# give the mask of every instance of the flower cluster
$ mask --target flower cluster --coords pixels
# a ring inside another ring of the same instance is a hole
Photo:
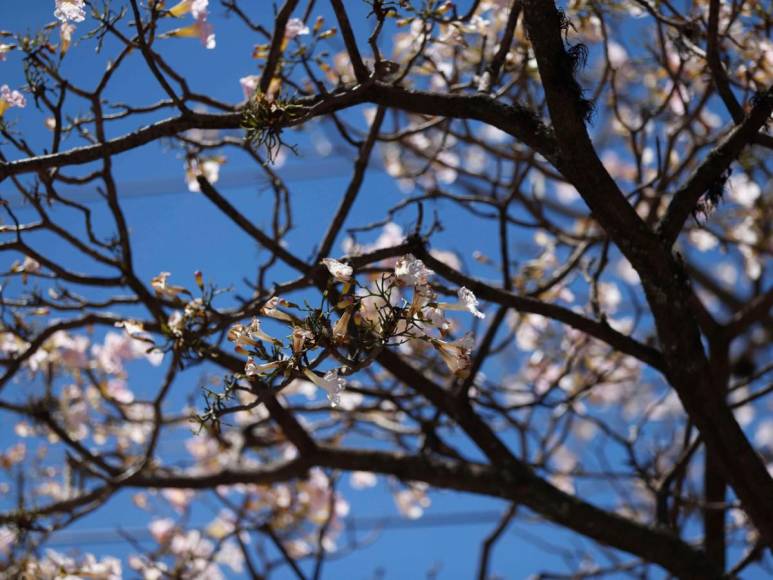
[[[468,334],[456,340],[449,340],[450,323],[445,316],[445,311],[467,311],[479,318],[486,316],[478,309],[479,303],[472,291],[463,287],[458,290],[456,302],[439,302],[430,282],[433,273],[420,259],[408,255],[398,259],[392,271],[383,273],[369,285],[361,285],[351,265],[332,258],[321,260],[331,278],[325,294],[328,308],[302,308],[276,296],[265,303],[260,312],[263,318],[287,328],[286,338],[280,339],[264,330],[262,320],[255,316],[249,324],[236,323],[229,329],[228,338],[238,352],[248,355],[243,376],[256,380],[267,380],[278,375],[306,379],[325,392],[333,407],[339,406],[347,382],[345,377],[370,364],[381,348],[415,342],[431,345],[454,376],[463,378],[468,376],[472,364],[471,355],[475,340]],[[331,356],[341,365],[321,373],[316,367],[326,356]]]
[[[75,30],[75,24],[85,20],[85,4],[84,0],[56,0],[56,5],[54,15],[60,22],[60,42],[59,49],[61,54],[66,53],[71,43],[72,38],[72,34]]]

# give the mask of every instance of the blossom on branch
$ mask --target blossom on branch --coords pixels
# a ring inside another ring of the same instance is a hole
[[[306,368],[303,372],[308,379],[320,388],[326,391],[328,400],[330,401],[332,407],[336,407],[340,405],[341,399],[341,393],[346,389],[346,380],[338,374],[340,370],[336,369],[326,372],[322,378],[310,369]]]
[[[0,87],[0,118],[4,114],[7,109],[14,107],[24,108],[26,105],[26,99],[18,90],[11,90],[7,84],[5,84]]]
[[[178,297],[181,294],[189,294],[188,290],[182,286],[172,285],[168,284],[168,279],[172,274],[169,272],[162,272],[151,279],[151,285],[155,291],[157,296],[174,299]]]
[[[427,286],[429,279],[434,273],[425,266],[422,260],[416,258],[410,254],[399,259],[396,264],[395,269],[395,275],[402,284],[409,286]]]
[[[325,265],[331,275],[338,281],[344,283],[348,283],[352,280],[353,268],[350,266],[332,258],[324,258],[321,262]]]
[[[479,302],[473,292],[465,287],[461,287],[457,292],[459,300],[456,304],[442,302],[437,305],[439,309],[468,311],[478,318],[483,319],[485,318],[485,314],[478,310]]]
[[[431,343],[436,349],[445,363],[454,375],[460,378],[468,378],[472,364],[471,352],[474,345],[474,340],[472,335],[468,334],[463,337],[453,342],[448,342],[436,339],[431,339]]]
[[[54,16],[63,23],[72,22],[81,22],[85,20],[85,0],[55,0],[55,7]]]

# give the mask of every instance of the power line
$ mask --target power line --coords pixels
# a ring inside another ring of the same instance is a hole
[[[418,529],[476,525],[497,523],[502,517],[501,511],[473,511],[426,515],[415,520],[397,516],[370,516],[344,519],[343,524],[346,532],[373,530]],[[125,543],[128,535],[138,541],[151,541],[152,537],[147,527],[115,528],[83,530],[68,530],[54,533],[46,542],[47,547],[67,547],[81,545],[101,545]],[[200,531],[204,531],[204,527],[191,527]]]
[[[323,162],[307,163],[292,163],[275,170],[282,180],[293,183],[308,181],[339,178],[349,176],[352,170],[350,161],[340,156]],[[162,177],[122,182],[118,186],[118,199],[138,199],[148,197],[157,197],[186,194],[190,194],[184,181],[181,167],[181,175],[176,177]],[[258,170],[243,168],[222,174],[216,184],[221,188],[234,188],[255,185],[261,188],[270,187],[270,179],[266,174]],[[81,203],[95,202],[103,199],[95,189],[89,189],[85,186],[65,186],[60,188],[61,194],[69,199]],[[23,207],[27,202],[21,194],[15,195],[8,195],[7,200],[12,207]],[[374,164],[372,169],[381,170],[381,165]]]

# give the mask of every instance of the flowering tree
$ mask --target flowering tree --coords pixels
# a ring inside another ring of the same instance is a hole
[[[225,575],[321,577],[326,559],[357,547],[362,540],[347,529],[348,495],[381,482],[405,517],[420,518],[438,489],[501,499],[502,518],[476,551],[479,578],[490,577],[493,548],[511,522],[538,517],[588,540],[565,558],[573,577],[626,574],[641,577],[654,567],[676,577],[709,578],[770,569],[773,540],[773,426],[770,375],[773,291],[769,264],[772,198],[773,11],[766,1],[541,0],[284,1],[274,6],[229,0],[180,2],[55,0],[53,23],[33,32],[3,32],[0,66],[23,65],[24,82],[0,87],[3,266],[0,401],[2,415],[0,569],[4,577],[117,578],[122,570],[148,578],[217,578]],[[145,275],[114,167],[122,156],[145,151],[183,158],[187,187],[263,252],[241,279],[215,282],[199,271]],[[295,212],[310,199],[295,196],[280,167],[310,141],[295,129],[325,132],[353,163],[348,183],[325,223],[299,224]],[[48,540],[125,494],[146,514],[151,544],[131,540],[117,557],[46,550]],[[229,103],[197,89],[165,53],[185,42],[189,60],[215,47],[220,15],[245,28],[243,101]],[[220,169],[227,157],[253,163],[273,192],[257,219],[221,191]],[[185,432],[185,461],[172,460],[160,443]],[[376,220],[358,219],[357,208],[387,198],[390,208]],[[90,77],[71,74],[79,52],[96,50]],[[203,501],[219,509],[206,522],[191,516]],[[147,95],[114,89],[126,73]],[[378,168],[388,175],[375,190],[362,185]],[[78,198],[87,185],[101,193],[95,205]],[[301,226],[307,246],[288,242]]]

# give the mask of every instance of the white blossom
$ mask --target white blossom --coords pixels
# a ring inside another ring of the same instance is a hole
[[[62,22],[81,22],[85,20],[85,0],[56,0],[55,6],[54,16]]]
[[[285,39],[289,40],[302,35],[308,35],[310,31],[303,21],[297,18],[290,18],[287,23],[285,30]]]
[[[320,262],[325,265],[331,275],[339,282],[347,283],[351,281],[353,272],[353,268],[350,266],[332,258],[325,258]]]
[[[350,484],[353,489],[359,490],[374,487],[377,483],[377,477],[375,473],[364,471],[353,471],[350,476]]]
[[[332,407],[336,407],[340,405],[342,392],[346,387],[346,380],[339,375],[339,370],[335,369],[328,371],[322,378],[310,369],[304,369],[305,376],[313,383],[327,392],[327,397],[330,402]]]
[[[479,311],[478,308],[479,302],[473,292],[465,287],[461,287],[457,293],[460,303],[464,308],[470,312],[476,317],[481,319],[485,319],[485,314]]]
[[[421,260],[410,254],[399,259],[395,267],[395,274],[398,280],[402,283],[409,286],[424,286],[428,284],[429,277],[435,273],[428,269]]]
[[[469,333],[463,337],[451,343],[436,339],[431,341],[445,363],[453,374],[461,378],[465,378],[469,375],[472,364],[471,352],[474,345],[474,339]]]
[[[168,279],[172,274],[169,272],[162,272],[151,279],[151,285],[154,289],[157,295],[166,298],[174,298],[183,293],[189,293],[184,287],[168,284]]]
[[[0,118],[6,110],[13,107],[24,108],[26,105],[26,99],[18,90],[11,90],[7,84],[0,86]]]

